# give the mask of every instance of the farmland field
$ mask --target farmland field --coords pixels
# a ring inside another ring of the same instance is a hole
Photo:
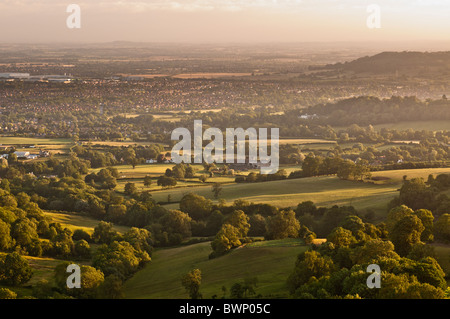
[[[44,214],[52,218],[53,222],[58,222],[64,227],[66,227],[73,231],[76,229],[82,229],[91,234],[93,233],[95,227],[99,224],[99,220],[94,219],[86,216],[77,215],[73,214],[67,214],[59,212],[58,213],[54,212],[48,212],[48,211]],[[114,225],[113,228],[120,233],[125,233],[129,228],[129,227],[117,225]]]
[[[29,263],[33,270],[33,275],[29,283],[32,285],[44,279],[50,282],[54,280],[53,272],[56,266],[65,260],[43,257],[35,257],[27,256],[26,259]],[[80,264],[85,264],[84,262]]]
[[[123,165],[111,166],[119,171],[120,178],[143,178],[147,175],[155,176],[155,177],[165,173],[166,169],[171,168],[176,164],[148,164],[144,165],[138,165],[134,168],[130,165]],[[92,169],[91,172],[99,172],[100,168],[98,169]],[[203,169],[203,167],[199,165],[197,168]]]
[[[158,202],[165,202],[170,193],[172,203],[165,208],[178,209],[177,202],[187,193],[192,192],[213,200],[213,195],[211,191],[211,185],[215,182],[222,183],[222,191],[219,197],[229,204],[238,198],[257,203],[266,203],[281,207],[296,206],[299,202],[311,200],[319,206],[352,205],[358,209],[372,209],[381,214],[385,212],[387,203],[397,195],[404,175],[410,178],[421,177],[426,179],[430,173],[436,175],[444,173],[450,173],[450,168],[418,169],[383,171],[372,172],[372,177],[383,177],[383,180],[369,183],[341,180],[334,176],[326,176],[257,183],[235,183],[232,176],[208,178],[207,183],[202,183],[196,178],[180,181],[175,188],[164,189],[156,185],[156,177],[163,174],[167,168],[171,168],[175,164],[153,164],[149,165],[139,165],[134,169],[130,166],[115,166],[119,171],[121,177],[116,190],[122,192],[126,182],[134,182],[140,190],[150,190],[154,199]],[[147,174],[154,178],[152,185],[148,189],[143,186],[143,179]],[[300,168],[296,166],[281,166],[289,173]],[[202,172],[203,166],[196,165],[197,173]],[[244,175],[249,173],[243,171]]]
[[[248,183],[224,185],[220,198],[224,199],[227,203],[231,203],[237,198],[257,203],[268,203],[280,207],[296,206],[299,202],[312,200],[317,206],[348,205],[352,205],[359,209],[372,208],[381,212],[385,210],[387,202],[393,198],[397,192],[398,186],[394,185],[375,185],[341,180],[336,177],[314,177],[310,178],[295,179],[258,183]],[[185,193],[192,192],[213,200],[213,195],[211,191],[211,186],[205,186],[207,187],[183,188],[158,191],[151,193],[156,201],[165,201],[170,193],[172,201],[179,201]]]
[[[372,176],[379,176],[387,177],[390,179],[387,183],[402,183],[403,176],[407,175],[408,179],[415,178],[422,178],[426,180],[430,174],[436,175],[443,174],[450,174],[450,168],[429,168],[427,169],[410,169],[398,170],[382,171],[372,172]]]
[[[210,298],[214,295],[222,296],[222,286],[226,287],[228,292],[233,284],[243,280],[246,276],[257,277],[258,283],[255,294],[260,294],[265,297],[287,297],[288,293],[286,286],[286,280],[292,270],[298,254],[306,250],[308,246],[302,246],[299,240],[286,239],[288,240],[261,242],[239,248],[224,256],[209,260],[208,255],[212,252],[210,242],[175,248],[163,249],[155,251],[152,257],[152,261],[142,270],[125,283],[124,290],[126,298],[163,298],[172,299],[189,297],[181,284],[181,276],[193,268],[199,268],[202,272],[202,281],[201,292],[204,298]]]
[[[450,245],[438,244],[431,244],[434,248],[436,256],[436,260],[438,261],[440,265],[447,274],[450,274]],[[450,283],[450,278],[447,277],[447,282]]]
[[[70,139],[58,138],[40,138],[26,137],[4,136],[0,136],[0,145],[25,145],[23,144],[30,145],[44,145],[51,146],[53,145],[70,144],[74,142]]]

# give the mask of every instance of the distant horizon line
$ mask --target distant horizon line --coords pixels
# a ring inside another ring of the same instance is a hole
[[[446,44],[450,45],[450,40],[433,40],[426,39],[422,40],[405,40],[401,41],[395,40],[379,40],[375,41],[371,40],[364,41],[356,40],[328,41],[327,40],[307,41],[256,41],[252,42],[248,41],[144,41],[122,40],[100,41],[50,41],[26,42],[0,41],[0,45],[9,44],[109,44],[122,43],[145,44],[223,44],[221,45],[229,44],[233,45],[237,44],[242,45],[269,44],[345,44],[365,44],[363,45],[371,44],[373,45],[382,43],[389,44],[411,44],[418,45],[431,43],[440,44]]]

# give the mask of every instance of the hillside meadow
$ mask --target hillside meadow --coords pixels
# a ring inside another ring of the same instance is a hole
[[[125,297],[133,299],[137,298],[166,299],[189,298],[181,283],[181,276],[195,268],[201,269],[202,275],[202,282],[200,290],[204,298],[211,298],[215,295],[219,298],[223,296],[222,286],[226,287],[228,296],[230,288],[234,283],[243,281],[247,277],[257,277],[258,281],[256,292],[264,297],[277,298],[288,297],[288,292],[285,281],[293,269],[297,255],[306,250],[307,246],[302,245],[300,240],[294,239],[286,239],[277,241],[259,242],[235,249],[228,254],[214,259],[208,259],[208,255],[212,252],[210,242],[207,242],[174,248],[156,250],[153,254],[152,261],[125,283],[124,288]]]
[[[435,169],[416,169],[373,172],[373,177],[383,177],[384,181],[364,182],[342,180],[334,176],[324,176],[255,183],[235,183],[224,185],[219,197],[229,204],[236,199],[241,199],[257,203],[266,203],[280,207],[293,207],[304,201],[313,201],[317,206],[352,205],[359,210],[372,209],[379,215],[385,215],[387,203],[398,195],[398,190],[401,186],[402,180],[405,175],[409,178],[421,177],[425,179],[431,174],[450,173],[450,168],[437,168]],[[185,194],[192,192],[210,199],[214,200],[210,185],[206,186],[174,188],[151,192],[156,201],[166,202],[169,194],[172,202],[178,202]],[[177,208],[177,204],[172,203],[169,208]]]
[[[388,202],[398,195],[398,190],[401,186],[403,177],[412,178],[426,178],[431,174],[436,175],[444,173],[450,173],[450,168],[411,169],[401,170],[380,171],[372,172],[374,180],[365,182],[341,180],[335,176],[324,176],[255,183],[234,183],[234,176],[217,176],[209,178],[205,184],[195,178],[178,181],[177,186],[172,188],[163,188],[156,185],[156,178],[164,173],[166,169],[171,168],[175,164],[151,164],[147,165],[139,165],[134,169],[130,166],[115,166],[119,171],[120,177],[116,191],[122,192],[126,183],[134,182],[140,191],[149,190],[156,202],[160,202],[168,209],[178,209],[178,203],[185,194],[192,192],[217,202],[211,190],[212,183],[222,183],[222,189],[219,198],[230,204],[237,198],[256,203],[265,203],[280,207],[294,207],[304,201],[312,201],[318,206],[329,207],[335,205],[351,205],[360,210],[372,209],[380,218],[384,216]],[[153,179],[151,187],[144,187],[143,178],[147,175],[151,175]],[[282,166],[289,173],[300,168],[297,166]],[[203,166],[196,165],[197,174],[203,174]],[[166,202],[170,194],[170,203]],[[241,173],[245,176],[249,171]]]
[[[44,214],[52,218],[52,222],[60,223],[62,227],[66,227],[72,231],[77,229],[81,229],[85,231],[90,234],[94,233],[94,229],[100,222],[99,220],[86,216],[79,215],[74,213],[70,214],[62,212],[55,212],[45,211]],[[130,228],[126,226],[117,225],[113,225],[113,229],[122,234],[128,231]]]

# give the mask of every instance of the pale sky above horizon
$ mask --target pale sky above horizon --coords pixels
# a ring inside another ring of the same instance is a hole
[[[450,0],[195,0],[13,0],[0,0],[0,43],[83,42],[133,41],[148,42],[258,42],[361,41],[449,41],[450,21]],[[81,29],[69,29],[66,25],[66,18],[71,14],[66,12],[67,5],[74,3],[81,7]],[[371,4],[378,4],[381,10],[381,29],[369,29],[366,24],[369,14],[366,7]]]

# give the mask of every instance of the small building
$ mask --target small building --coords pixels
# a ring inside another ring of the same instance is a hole
[[[50,155],[51,154],[47,151],[40,150],[39,155],[39,157],[49,157]]]
[[[0,73],[0,78],[13,79],[26,79],[30,77],[30,74],[28,73]]]
[[[27,158],[30,154],[30,152],[24,151],[26,152],[21,151],[17,151],[13,153],[18,157],[16,158]]]
[[[152,164],[156,163],[156,160],[152,159],[148,159],[144,162],[147,164]]]
[[[47,78],[48,82],[61,83],[66,83],[64,84],[71,83],[72,79],[70,78]]]

